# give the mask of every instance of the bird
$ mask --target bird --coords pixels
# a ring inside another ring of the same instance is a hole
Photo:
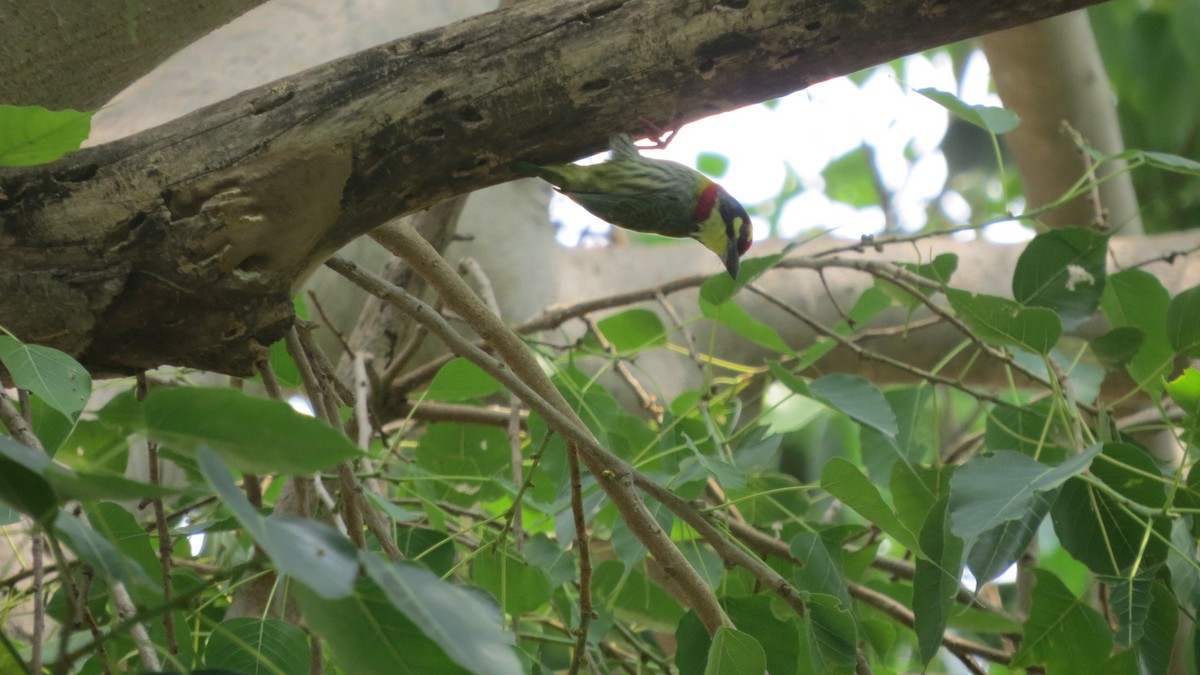
[[[630,230],[670,237],[695,239],[718,256],[733,279],[738,277],[741,257],[749,250],[753,237],[751,221],[744,207],[722,187],[698,171],[674,161],[643,157],[629,135],[615,134],[609,138],[611,157],[604,162],[588,166],[572,164],[541,166],[523,161],[513,162],[513,169],[521,175],[541,178],[594,215],[614,225]]]

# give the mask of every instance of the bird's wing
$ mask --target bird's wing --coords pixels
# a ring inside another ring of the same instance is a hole
[[[632,194],[562,191],[565,195],[578,203],[590,212],[613,224],[632,230],[672,237],[690,237],[697,228],[691,219],[692,205],[683,202],[678,194],[667,191],[656,191]]]

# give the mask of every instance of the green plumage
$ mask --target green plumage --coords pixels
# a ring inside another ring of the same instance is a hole
[[[514,162],[513,167],[519,174],[542,178],[594,215],[610,223],[630,230],[679,238],[691,237],[698,240],[721,258],[731,276],[737,277],[739,259],[748,249],[752,238],[750,220],[743,207],[726,192],[701,173],[677,162],[643,157],[627,135],[615,135],[610,138],[611,158],[601,164],[540,166],[521,161]]]
[[[601,219],[627,229],[672,237],[688,237],[694,234],[698,226],[692,219],[696,197],[703,184],[711,182],[701,174],[677,162],[642,157],[627,136],[615,136],[610,139],[613,149],[613,158],[603,163],[587,166],[570,164],[543,167],[524,162],[514,162],[514,168],[520,173],[541,178],[557,187],[559,191]]]

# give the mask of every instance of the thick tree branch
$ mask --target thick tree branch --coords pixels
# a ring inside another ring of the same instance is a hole
[[[209,32],[264,2],[264,0],[212,0],[196,3],[132,3],[125,0],[95,0],[84,3],[28,2],[24,0],[0,0],[0,63],[8,64],[0,81],[0,103],[16,105],[39,105],[51,108],[97,109],[148,70]]]
[[[539,162],[571,159],[600,149],[608,132],[640,128],[640,118],[689,120],[789,93],[807,85],[919,50],[1095,4],[1096,0],[997,0],[984,6],[969,0],[867,0],[849,5],[798,0],[767,2],[692,0],[673,2],[606,0],[578,3],[536,0],[373,48],[254,90],[129,139],[80,152],[46,167],[0,171],[0,320],[24,340],[54,346],[73,354],[97,374],[128,373],[168,363],[244,375],[290,324],[290,295],[299,280],[335,248],[395,216],[422,209],[447,197],[511,179],[508,163],[517,156]]]

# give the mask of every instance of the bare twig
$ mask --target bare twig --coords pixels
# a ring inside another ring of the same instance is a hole
[[[31,525],[30,555],[33,578],[31,589],[33,597],[33,617],[32,634],[30,638],[30,672],[39,675],[42,671],[42,647],[44,642],[45,626],[45,612],[43,580],[44,565],[43,554],[43,537],[37,530],[35,525]]]
[[[689,603],[710,633],[730,623],[712,591],[689,564],[632,489],[634,469],[599,444],[544,373],[517,335],[496,318],[444,261],[412,228],[401,224],[386,226],[375,232],[375,238],[405,260],[441,294],[448,306],[466,321],[506,359],[503,364],[461,336],[428,306],[405,292],[364,271],[353,262],[335,257],[326,264],[372,294],[385,299],[415,319],[424,323],[453,351],[471,360],[505,385],[577,449],[632,531],[671,575],[675,576]]]
[[[636,378],[617,352],[615,348],[599,329],[595,322],[589,317],[585,316],[580,318],[600,344],[603,350],[613,358],[615,368],[622,379],[630,388],[638,399],[642,407],[646,409],[657,421],[662,422],[664,410],[657,402],[654,396],[648,392]]]
[[[961,382],[922,369],[865,348],[828,328],[789,303],[784,302],[751,284],[748,289],[764,298],[769,302],[807,325],[815,332],[832,340],[849,349],[862,359],[876,361],[934,383],[946,385],[964,392],[978,399],[1001,405],[1012,406],[1012,404],[992,395],[972,389]]]
[[[169,603],[172,596],[171,567],[173,548],[166,520],[164,505],[161,497],[156,497],[151,500],[159,546],[158,550],[162,576],[162,589],[164,602]],[[153,485],[161,485],[161,480],[157,441],[147,441],[146,448],[148,464],[149,481]],[[163,624],[166,636],[166,644],[168,653],[173,656],[178,654],[178,644],[172,612],[165,612],[163,616]],[[144,401],[148,393],[148,383],[144,372],[136,376],[136,397],[139,402]]]
[[[346,355],[353,355],[353,351],[343,335],[338,329],[336,325],[327,315],[317,295],[314,291],[310,290],[307,292],[310,301],[317,312],[326,328],[334,335]]]
[[[915,627],[915,618],[911,610],[892,598],[867,587],[853,582],[848,582],[848,588],[851,596],[860,601],[883,612],[898,622],[910,628]],[[995,663],[1006,664],[1010,663],[1012,654],[962,638],[945,631],[942,637],[942,644],[953,653],[977,655]]]

